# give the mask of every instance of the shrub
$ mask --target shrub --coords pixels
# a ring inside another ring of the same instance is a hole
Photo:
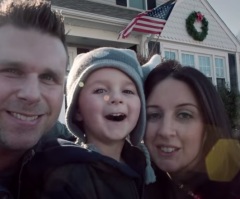
[[[226,111],[229,117],[232,129],[236,130],[240,130],[240,95],[238,91],[232,90],[227,89],[229,88],[223,87],[221,88],[218,89],[218,90],[222,98],[223,102],[225,106]]]

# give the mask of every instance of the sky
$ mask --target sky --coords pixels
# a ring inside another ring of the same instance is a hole
[[[240,34],[240,0],[207,0],[220,17],[225,23],[232,32],[235,35]]]

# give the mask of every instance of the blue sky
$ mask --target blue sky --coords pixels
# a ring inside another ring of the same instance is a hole
[[[208,1],[221,18],[233,33],[235,35],[239,34],[240,32],[240,0],[227,0],[229,1],[223,0],[208,0]]]

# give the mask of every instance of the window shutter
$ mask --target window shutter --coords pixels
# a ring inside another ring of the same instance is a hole
[[[127,6],[127,0],[116,0],[116,4],[119,5],[123,6]]]
[[[147,2],[148,10],[152,9],[156,7],[156,0],[148,0]]]

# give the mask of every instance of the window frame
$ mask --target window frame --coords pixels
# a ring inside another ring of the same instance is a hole
[[[130,6],[130,1],[132,1],[136,2],[136,0],[116,0],[116,5],[124,6],[128,8],[130,8],[142,10],[149,10],[154,8],[158,5],[156,5],[156,0],[142,0],[144,5],[144,8],[139,8]]]

